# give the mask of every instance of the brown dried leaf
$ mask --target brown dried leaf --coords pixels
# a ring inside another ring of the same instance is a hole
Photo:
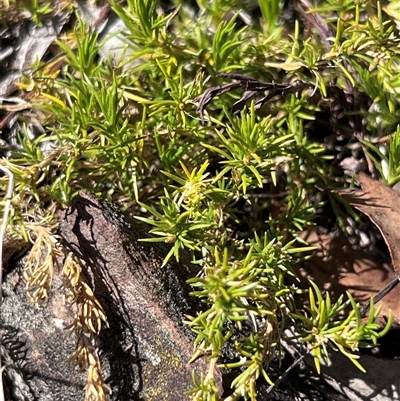
[[[306,289],[309,285],[308,279],[313,280],[320,289],[329,292],[333,300],[337,300],[341,294],[349,291],[357,302],[361,305],[366,303],[395,278],[396,274],[390,265],[382,260],[361,250],[356,249],[349,243],[328,235],[318,235],[314,229],[303,233],[302,237],[311,245],[316,246],[317,250],[310,260],[302,266],[298,266],[297,271]],[[391,309],[394,320],[393,326],[400,324],[400,286],[397,286],[380,301],[375,306],[382,305],[381,316],[388,316]],[[307,300],[300,300],[301,304]]]
[[[372,222],[378,227],[389,249],[393,267],[399,277],[400,269],[400,194],[382,183],[371,178],[363,173],[358,173],[357,179],[363,188],[360,190],[354,189],[341,191],[341,195],[353,206],[369,217]]]
[[[304,237],[310,244],[317,247],[317,251],[307,264],[299,268],[299,273],[302,278],[312,279],[319,287],[329,292],[333,299],[336,299],[347,290],[351,293],[357,302],[364,304],[399,276],[400,270],[400,194],[378,181],[374,180],[363,173],[359,173],[357,179],[363,189],[346,189],[339,192],[350,204],[370,218],[380,231],[389,249],[393,268],[375,257],[353,247],[349,244],[327,235],[317,235],[315,231],[304,232]],[[396,324],[400,324],[400,286],[396,286],[376,304],[382,306],[381,316],[387,316],[391,310]]]

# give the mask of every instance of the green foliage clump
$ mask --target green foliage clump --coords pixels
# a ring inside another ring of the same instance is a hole
[[[62,69],[56,61],[41,66],[34,77],[26,77],[20,88],[34,92],[33,102],[45,132],[35,138],[21,134],[21,149],[2,162],[16,175],[14,209],[8,226],[23,236],[24,222],[44,211],[42,205],[52,202],[59,207],[67,207],[82,188],[119,202],[125,210],[151,225],[152,241],[168,242],[172,247],[164,262],[188,251],[202,273],[189,280],[194,295],[204,304],[203,312],[187,319],[195,335],[196,356],[206,354],[211,364],[207,376],[195,376],[191,396],[195,400],[220,400],[212,367],[236,368],[240,372],[232,384],[232,394],[225,400],[256,399],[257,380],[272,384],[267,367],[279,347],[285,327],[294,326],[300,340],[307,343],[319,370],[321,359],[328,358],[328,346],[344,353],[361,368],[353,351],[358,347],[375,341],[382,335],[374,322],[378,312],[373,309],[365,322],[351,296],[334,302],[312,283],[309,292],[309,306],[303,310],[295,307],[294,296],[300,292],[293,267],[313,251],[301,238],[299,233],[316,223],[321,206],[346,214],[336,197],[323,191],[350,185],[351,177],[345,178],[336,159],[360,142],[389,186],[399,182],[400,81],[396,71],[400,61],[398,21],[394,15],[395,1],[384,9],[378,1],[320,1],[314,9],[293,12],[294,21],[285,16],[282,1],[258,1],[261,16],[238,1],[198,1],[195,9],[184,1],[175,0],[175,12],[164,12],[156,0],[128,0],[125,6],[111,0],[112,10],[125,22],[123,59],[113,62],[97,58],[108,38],[100,42],[96,32],[80,20],[69,40],[59,41]],[[235,81],[235,75],[243,74],[259,81],[292,85],[301,82],[299,91],[278,92],[262,103],[257,102],[265,94],[255,91],[239,110],[232,111],[247,89],[220,93],[209,101],[202,119],[197,111],[205,90]],[[227,346],[233,347],[234,359],[220,362]],[[341,312],[349,305],[352,311],[344,320]],[[339,151],[335,148],[337,141],[345,143]]]

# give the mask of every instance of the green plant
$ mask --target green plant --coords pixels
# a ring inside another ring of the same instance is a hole
[[[301,336],[302,341],[309,343],[317,371],[320,372],[320,363],[322,359],[328,362],[329,358],[327,346],[336,351],[339,350],[353,362],[361,371],[365,372],[365,370],[357,360],[359,356],[351,352],[357,351],[359,346],[366,347],[378,344],[377,340],[389,331],[393,319],[389,317],[386,327],[382,330],[375,322],[379,315],[380,309],[375,310],[372,299],[371,300],[369,317],[363,322],[361,318],[361,313],[350,293],[347,292],[348,301],[344,302],[342,294],[336,303],[332,304],[329,293],[324,298],[319,288],[311,281],[312,286],[309,290],[309,306],[306,307],[308,313],[302,316],[296,314],[292,315],[302,321],[304,333]],[[338,318],[345,308],[352,305],[352,310],[345,320]]]
[[[366,322],[361,321],[354,299],[333,301],[311,282],[308,307],[296,308],[293,296],[299,292],[294,266],[301,263],[314,250],[302,241],[300,233],[316,223],[316,211],[322,207],[333,208],[342,224],[349,211],[339,211],[336,196],[324,192],[351,184],[334,161],[361,141],[389,186],[399,180],[399,99],[397,67],[400,47],[395,22],[390,13],[385,14],[379,2],[361,1],[321,1],[318,7],[303,15],[301,23],[309,29],[300,30],[300,22],[290,23],[281,12],[283,5],[280,1],[259,2],[262,20],[238,8],[242,2],[198,2],[198,13],[181,0],[172,14],[161,11],[156,0],[128,0],[125,6],[111,0],[112,9],[126,24],[124,57],[116,61],[98,60],[98,54],[107,39],[100,43],[94,30],[79,19],[70,37],[58,43],[64,68],[54,71],[56,63],[40,66],[35,76],[26,76],[19,88],[33,93],[32,103],[44,132],[34,139],[22,133],[20,139],[21,148],[0,162],[15,174],[15,194],[8,229],[15,234],[28,239],[32,220],[51,227],[55,209],[69,205],[80,189],[88,189],[101,196],[118,201],[122,208],[151,225],[152,241],[167,242],[172,246],[164,262],[186,250],[201,268],[201,275],[188,280],[204,311],[186,319],[196,335],[196,355],[204,354],[210,359],[207,375],[195,376],[190,396],[195,400],[221,400],[212,372],[215,365],[238,369],[228,401],[244,398],[256,401],[256,381],[263,377],[269,384],[268,364],[279,347],[283,327],[295,326],[299,339],[309,345],[318,370],[322,359],[328,358],[327,345],[343,353],[361,368],[352,352],[368,343],[375,343],[390,325],[380,332],[374,321],[379,312],[372,309]],[[45,277],[37,300],[46,298],[51,274],[38,262],[30,266],[33,285]],[[384,136],[391,136],[387,155],[374,144]],[[233,347],[235,358],[221,363],[225,345]],[[103,399],[101,375],[92,397]],[[99,370],[97,359],[81,365]],[[85,328],[93,337],[102,326],[99,322],[95,329]],[[79,342],[75,358],[85,351]],[[346,318],[341,314],[347,306],[352,309]],[[77,279],[71,291],[85,284]],[[329,125],[319,116],[329,114]],[[333,135],[334,145],[323,141]],[[313,23],[312,14],[323,24]],[[86,299],[97,305],[88,292]]]
[[[0,3],[0,20],[3,20],[11,22],[20,19],[29,19],[39,26],[41,26],[43,19],[47,17],[55,11],[59,12],[66,9],[72,10],[72,2],[67,0],[61,2],[37,0],[2,0]]]

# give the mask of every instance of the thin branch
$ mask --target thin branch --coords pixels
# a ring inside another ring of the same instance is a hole
[[[400,277],[396,277],[375,295],[373,299],[373,303],[375,304],[381,300],[383,298],[397,286],[400,282]],[[370,302],[367,302],[360,310],[361,317],[365,317],[370,308]]]
[[[267,396],[266,399],[268,399],[272,394],[275,390],[295,367],[300,364],[308,353],[302,355],[297,359],[287,368],[283,374],[279,376],[279,377],[272,386],[269,387],[266,392]]]
[[[237,114],[243,109],[248,101],[263,93],[267,92],[269,93],[255,102],[255,108],[258,109],[262,107],[267,101],[275,97],[285,97],[290,94],[300,92],[309,87],[310,85],[301,81],[296,81],[293,83],[286,83],[280,84],[273,82],[262,82],[250,77],[238,74],[230,74],[224,73],[217,76],[232,79],[237,81],[209,88],[201,95],[194,99],[194,102],[198,104],[197,111],[200,117],[202,125],[205,122],[204,113],[209,103],[216,97],[237,89],[244,89],[244,94],[233,106],[233,113]]]

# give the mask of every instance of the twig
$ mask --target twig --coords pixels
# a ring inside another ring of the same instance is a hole
[[[198,105],[197,112],[199,114],[202,125],[204,125],[205,121],[204,114],[209,103],[216,97],[237,89],[244,89],[244,94],[233,106],[232,111],[236,114],[242,110],[247,102],[263,92],[268,92],[268,94],[255,102],[255,108],[256,110],[260,108],[269,100],[276,97],[285,97],[290,94],[300,92],[309,87],[309,84],[301,81],[297,81],[293,83],[288,83],[262,82],[250,77],[241,74],[225,73],[217,75],[220,77],[231,79],[236,81],[225,84],[209,88],[201,95],[194,99],[194,103]]]
[[[375,304],[378,302],[385,296],[395,288],[400,282],[400,278],[398,277],[397,277],[393,280],[382,289],[375,295],[373,299],[373,303]],[[361,317],[365,317],[370,308],[370,301],[363,306],[360,310]]]
[[[307,351],[307,353],[302,355],[292,363],[274,383],[274,384],[269,387],[266,392],[267,396],[266,399],[268,399],[272,394],[275,390],[288,375],[305,357],[308,353]]]
[[[23,99],[15,97],[11,97],[9,98],[0,98],[0,110],[5,110],[10,112],[14,112],[32,108],[32,103],[28,102]]]
[[[3,218],[0,230],[0,306],[2,302],[2,283],[3,261],[3,244],[5,237],[7,227],[8,223],[8,218],[11,207],[11,203],[14,189],[14,174],[10,170],[3,166],[0,166],[0,170],[9,176],[8,188],[5,201],[3,213]],[[0,401],[4,401],[4,391],[2,375],[3,371],[1,361],[1,352],[0,354]]]

